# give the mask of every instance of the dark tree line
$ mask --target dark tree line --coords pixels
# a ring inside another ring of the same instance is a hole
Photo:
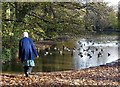
[[[117,15],[115,11],[114,11],[112,7],[107,6],[107,4],[103,2],[93,3],[87,3],[86,5],[80,4],[82,3],[68,2],[3,2],[2,5],[2,30],[3,36],[2,40],[3,44],[3,49],[10,49],[10,50],[18,47],[18,41],[21,37],[22,32],[25,31],[29,32],[30,37],[32,37],[35,41],[39,41],[41,37],[42,38],[52,40],[60,36],[65,35],[69,36],[69,37],[78,35],[84,35],[92,33],[98,33],[102,32],[107,29],[117,29],[118,25]]]

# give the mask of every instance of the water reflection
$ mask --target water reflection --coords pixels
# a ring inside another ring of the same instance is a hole
[[[117,41],[109,42],[97,42],[90,40],[83,39],[81,40],[76,43],[76,47],[73,58],[74,62],[74,66],[76,70],[77,69],[88,68],[89,67],[102,65],[113,61],[118,59],[118,43]]]
[[[59,54],[61,53],[51,52],[53,54],[51,55],[44,56],[43,54],[42,59],[41,64],[42,62],[41,68],[42,66],[41,70],[42,69],[41,71],[45,72],[58,71],[68,70],[72,69],[73,65],[72,60],[73,60],[71,54],[70,56],[70,52],[66,53],[63,55]],[[39,66],[38,62],[36,66]]]
[[[52,49],[48,49],[40,52],[40,58],[34,60],[36,65],[33,69],[33,72],[46,72],[59,71],[75,69],[79,69],[86,68],[90,67],[97,66],[111,62],[118,59],[118,42],[116,41],[105,42],[95,41],[83,39],[80,40],[76,42],[75,48],[70,48],[63,46],[60,47],[62,48],[55,47]],[[6,72],[23,72],[23,67],[22,63],[18,63],[14,60],[9,62],[8,62],[2,65],[2,70]]]
[[[33,72],[47,72],[58,71],[69,70],[73,69],[73,61],[72,63],[73,59],[71,55],[71,52],[65,52],[64,55],[62,55],[58,52],[49,50],[49,52],[53,53],[52,54],[44,55],[45,54],[41,52],[40,54],[40,58],[36,58],[35,61],[35,67],[33,68]],[[12,72],[10,73],[15,72],[23,72],[23,67],[22,63],[19,62],[18,64],[16,61],[10,61],[12,62],[8,62],[4,64],[3,64],[2,68],[3,72]]]

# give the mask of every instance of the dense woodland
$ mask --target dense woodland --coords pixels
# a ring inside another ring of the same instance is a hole
[[[118,28],[118,21],[117,17],[118,17],[117,13],[112,6],[108,6],[107,3],[102,2],[94,3],[87,3],[85,4],[73,2],[3,2],[2,5],[2,53],[3,51],[2,55],[3,61],[7,59],[11,60],[10,59],[15,57],[15,55],[14,55],[18,49],[18,43],[21,37],[23,32],[26,31],[28,32],[30,37],[36,42],[36,41],[40,41],[42,37],[45,40],[53,40],[51,41],[57,40],[55,39],[62,36],[75,37],[85,35],[93,34],[104,33],[104,31],[108,31],[108,30],[112,31],[116,31]]]

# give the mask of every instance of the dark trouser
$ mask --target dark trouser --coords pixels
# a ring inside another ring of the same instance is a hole
[[[24,72],[26,77],[28,77],[28,74],[30,74],[32,70],[32,66],[24,66]]]

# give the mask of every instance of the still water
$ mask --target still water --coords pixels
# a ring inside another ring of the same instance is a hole
[[[94,41],[90,40],[91,41],[84,39],[82,39],[77,42],[76,43],[76,49],[74,49],[74,54],[73,58],[74,62],[74,68],[77,69],[87,68],[95,66],[103,65],[104,64],[109,63],[118,59],[118,44],[120,44],[116,41],[113,41],[99,42]]]
[[[48,51],[51,52],[46,55],[45,52],[40,53],[40,58],[35,58],[35,67],[33,69],[34,72],[40,72],[38,71],[42,72],[46,72],[57,71],[69,70],[73,69],[73,61],[72,63],[73,59],[73,55],[72,57],[71,52],[65,52],[65,53],[64,55],[59,53],[59,51],[55,52],[57,51]],[[2,65],[2,68],[3,72],[12,72],[10,73],[15,72],[23,72],[23,67],[22,63],[18,62],[18,63],[14,60],[10,62],[8,62]]]
[[[59,48],[49,49],[51,50],[47,51],[40,52],[40,58],[36,58],[35,61],[36,66],[33,69],[34,72],[45,72],[58,71],[78,69],[88,68],[90,67],[102,65],[113,61],[118,59],[118,44],[120,44],[116,41],[105,41],[100,42],[95,40],[80,39],[80,40],[73,42],[74,48],[70,48],[65,46],[65,47],[60,50]],[[4,63],[2,66],[3,73],[4,72],[23,72],[23,67],[22,63],[18,62],[17,64],[16,60],[12,60],[11,62]]]

